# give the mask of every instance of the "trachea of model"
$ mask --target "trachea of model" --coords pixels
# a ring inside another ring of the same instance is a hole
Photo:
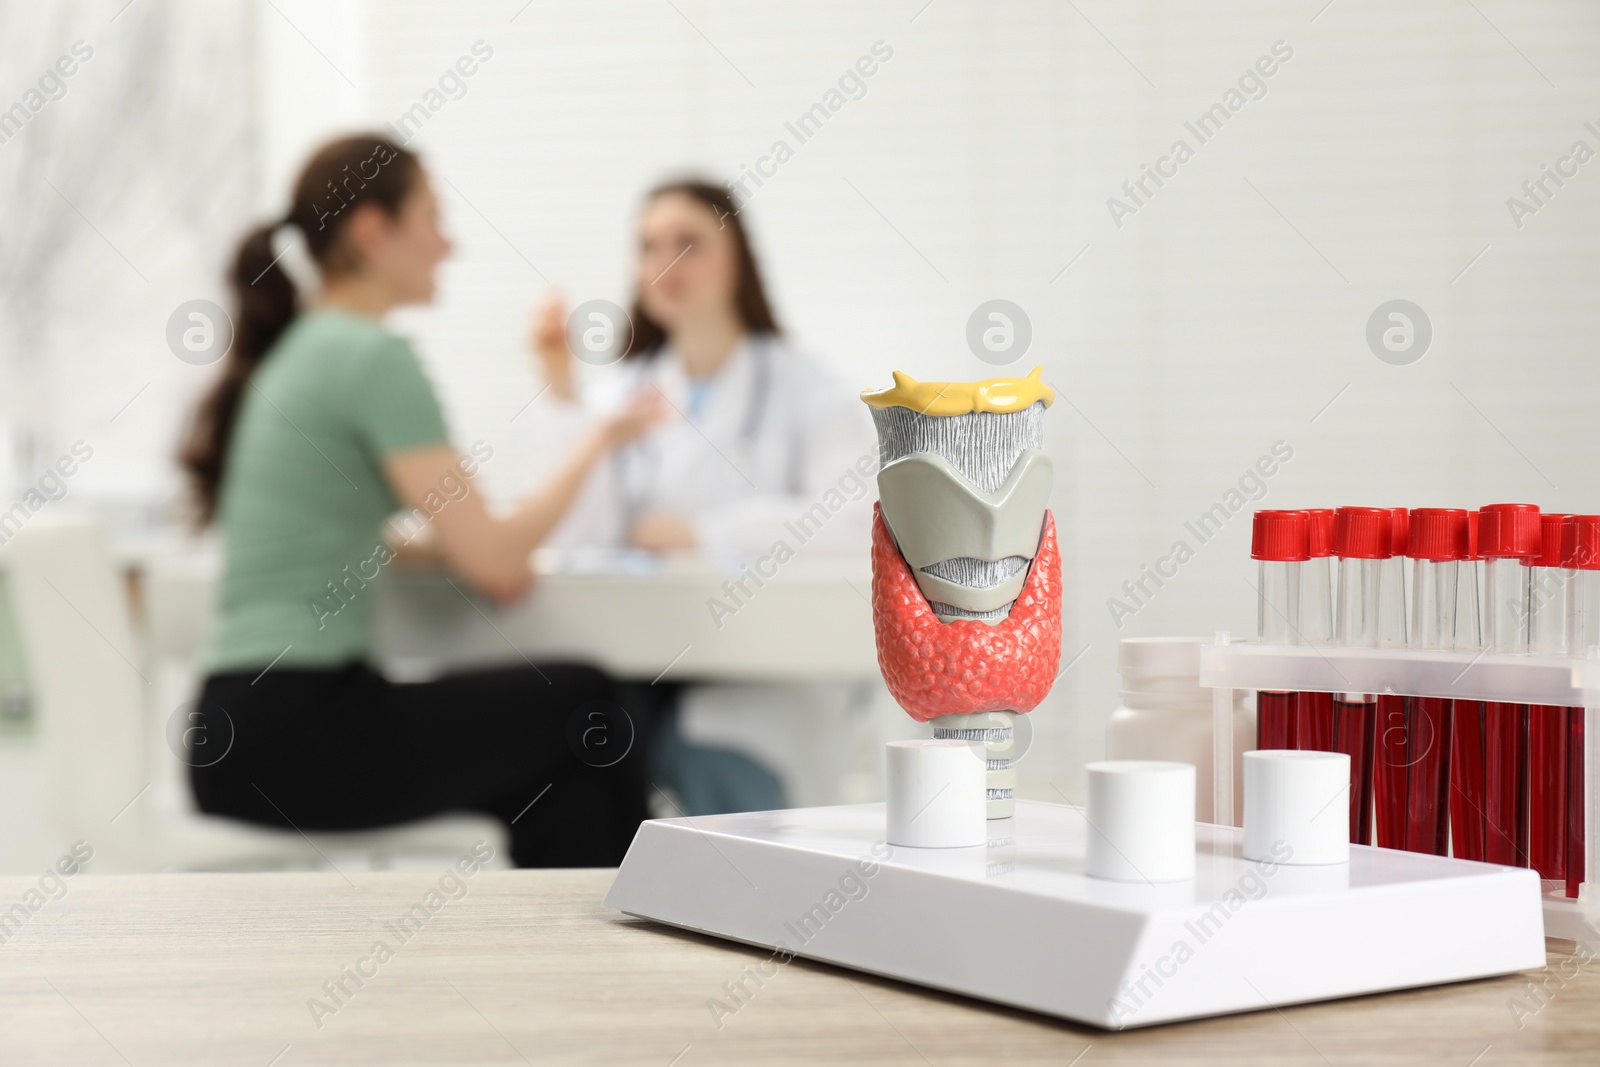
[[[985,741],[988,759],[988,817],[994,819],[1013,815],[1016,772],[1015,715],[1033,710],[1049,691],[1059,663],[1061,579],[1054,521],[1047,505],[1052,479],[1051,459],[1042,451],[1043,415],[1055,396],[1036,368],[1026,376],[965,383],[919,382],[897,371],[891,389],[863,391],[878,431],[881,465],[873,537],[873,613],[880,667],[891,694],[915,720],[931,723],[935,737]]]

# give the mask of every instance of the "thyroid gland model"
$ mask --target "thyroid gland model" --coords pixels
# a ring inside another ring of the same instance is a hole
[[[983,741],[987,748],[987,813],[990,820],[1013,815],[1016,759],[1015,716],[1033,710],[1051,689],[1060,659],[1061,575],[1054,520],[1047,507],[1053,466],[1042,448],[1043,414],[1055,396],[1036,368],[1024,377],[961,383],[918,382],[897,371],[890,389],[864,391],[861,398],[871,407],[880,443],[879,501],[873,522],[873,613],[879,664],[891,694],[914,719],[932,724],[933,737]]]

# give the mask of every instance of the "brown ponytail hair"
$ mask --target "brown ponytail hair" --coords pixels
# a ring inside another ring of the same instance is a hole
[[[326,144],[307,161],[295,184],[289,212],[278,221],[255,227],[245,236],[226,275],[234,300],[234,336],[217,381],[198,408],[179,458],[195,494],[199,520],[208,524],[216,513],[230,441],[245,392],[254,373],[299,312],[299,292],[273,250],[273,237],[283,226],[293,226],[303,235],[310,257],[324,276],[338,275],[359,268],[353,249],[340,239],[356,206],[370,201],[395,216],[422,172],[417,157],[380,134],[343,137]]]
[[[749,332],[781,335],[781,331],[767,298],[761,274],[746,231],[741,222],[738,209],[730,193],[722,186],[701,180],[689,179],[663,184],[651,190],[644,199],[646,203],[665,195],[674,194],[685,196],[709,208],[730,233],[734,242],[737,261],[737,277],[734,296],[736,311],[744,328]],[[631,307],[631,331],[624,341],[625,358],[654,355],[667,341],[665,330],[645,313],[640,297],[636,294]]]

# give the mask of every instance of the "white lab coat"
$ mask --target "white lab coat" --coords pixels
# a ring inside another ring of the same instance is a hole
[[[716,376],[706,382],[698,402],[680,361],[668,350],[648,359],[622,363],[585,397],[583,406],[594,414],[614,408],[631,392],[653,384],[677,412],[667,422],[601,464],[571,512],[550,538],[554,547],[625,546],[631,521],[644,511],[661,509],[693,523],[701,551],[719,559],[731,557],[753,560],[769,553],[778,538],[798,549],[796,536],[785,529],[821,502],[831,516],[818,529],[815,517],[806,526],[806,554],[842,553],[866,558],[870,546],[871,503],[876,497],[875,472],[877,451],[870,415],[856,390],[836,381],[817,364],[778,338],[760,337],[743,340]]]
[[[625,546],[631,521],[644,511],[661,509],[692,523],[700,550],[730,569],[769,554],[780,539],[805,556],[848,555],[864,563],[869,555],[872,506],[876,496],[877,435],[857,389],[839,382],[780,338],[754,337],[743,341],[697,399],[680,361],[670,350],[608,368],[599,387],[587,393],[582,406],[592,417],[615,406],[638,387],[656,386],[677,411],[670,420],[600,465],[549,543],[558,548]],[[791,805],[829,804],[847,769],[854,742],[851,717],[867,705],[860,687],[821,680],[806,684],[692,685],[682,694],[680,726],[686,742],[739,750],[759,760],[782,778]],[[803,543],[794,533],[795,525],[809,512]],[[818,524],[819,503],[829,517]]]

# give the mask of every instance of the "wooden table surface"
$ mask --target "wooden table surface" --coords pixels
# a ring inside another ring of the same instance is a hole
[[[719,1025],[707,1003],[714,997],[732,1005],[724,988],[770,953],[622,917],[600,905],[611,871],[483,871],[457,885],[428,872],[68,877],[60,899],[26,896],[39,879],[0,880],[0,1064],[296,1066],[310,1064],[618,1064],[690,1067],[702,1064],[1071,1064],[1450,1065],[1600,1064],[1600,976],[1592,962],[1553,948],[1546,972],[1118,1033],[1104,1032],[799,960],[787,964]],[[336,1002],[322,987],[358,965],[370,976]],[[397,933],[401,916],[417,905],[424,919]],[[381,940],[393,954],[384,961],[371,954]],[[1529,997],[1529,978],[1549,991]]]

